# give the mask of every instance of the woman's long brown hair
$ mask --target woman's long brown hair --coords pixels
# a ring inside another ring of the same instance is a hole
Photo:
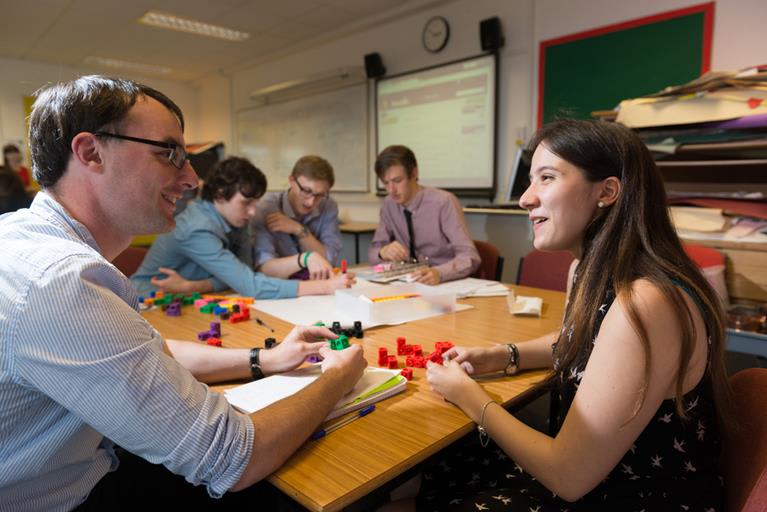
[[[591,331],[597,320],[596,316],[608,286],[612,286],[616,297],[625,305],[630,322],[641,340],[645,355],[645,384],[636,403],[632,418],[637,414],[644,401],[650,376],[650,346],[646,328],[639,316],[632,292],[632,283],[638,279],[646,279],[652,283],[668,298],[682,327],[676,376],[676,409],[681,418],[687,418],[683,402],[683,382],[694,347],[696,332],[692,314],[679,287],[687,288],[700,308],[710,342],[709,364],[716,409],[720,419],[729,418],[730,390],[724,363],[725,333],[721,300],[685,252],[671,222],[666,205],[666,195],[660,174],[648,149],[632,131],[618,124],[596,121],[563,120],[544,126],[535,136],[529,146],[531,152],[542,143],[548,150],[582,170],[588,182],[596,182],[615,175],[621,182],[621,192],[616,202],[602,211],[587,228],[584,235],[582,256],[577,269],[577,278],[572,286],[563,324],[566,328],[560,333],[554,356],[562,369],[587,360],[592,348]],[[553,385],[558,377],[551,375],[543,385]],[[571,325],[573,332],[568,343],[567,331]]]

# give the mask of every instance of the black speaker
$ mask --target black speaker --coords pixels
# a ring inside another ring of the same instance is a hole
[[[386,69],[383,64],[382,59],[380,54],[376,52],[367,54],[364,57],[366,74],[368,78],[377,78],[382,76],[386,74]]]
[[[494,51],[504,46],[505,41],[502,30],[500,19],[497,16],[480,21],[480,40],[482,51]]]

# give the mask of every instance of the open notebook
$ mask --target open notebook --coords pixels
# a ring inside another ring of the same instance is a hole
[[[245,384],[225,391],[225,396],[232,406],[246,413],[252,413],[296,393],[317,379],[321,374],[320,364],[316,364],[282,374],[272,376]],[[329,420],[392,396],[405,390],[408,381],[396,370],[373,367],[367,367],[363,375],[352,390],[339,401],[325,420]]]

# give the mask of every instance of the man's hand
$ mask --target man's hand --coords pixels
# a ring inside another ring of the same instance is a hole
[[[441,273],[434,267],[429,267],[427,268],[417,269],[410,273],[410,275],[414,281],[422,284],[433,285],[439,284],[441,281]]]
[[[328,329],[323,327],[315,327],[295,326],[281,343],[271,349],[260,351],[260,360],[262,371],[266,374],[273,374],[292,370],[304,362],[309,356],[318,355],[321,347],[325,346],[328,338],[334,339],[338,337]]]
[[[344,382],[344,394],[351,390],[361,377],[368,362],[363,358],[363,351],[361,345],[353,344],[347,348],[342,350],[332,350],[327,344],[320,349],[320,355],[323,357],[322,366],[322,372],[337,370],[345,377]]]
[[[161,267],[157,270],[166,276],[165,278],[153,277],[149,281],[160,291],[167,293],[190,293],[197,291],[204,293],[212,291],[213,287],[212,283],[207,279],[196,281],[191,281],[184,278],[171,268]]]
[[[386,261],[405,261],[409,259],[409,250],[405,248],[402,244],[397,241],[393,241],[382,248],[379,252],[381,258]]]
[[[266,226],[269,231],[274,232],[280,232],[298,236],[303,230],[303,225],[295,220],[290,218],[281,212],[275,212],[266,216]]]
[[[329,279],[333,275],[333,267],[327,259],[317,252],[312,251],[307,262],[307,267],[310,275],[310,279],[319,280]]]
[[[356,275],[350,272],[346,272],[348,273],[335,275],[329,279],[325,281],[326,285],[326,294],[333,294],[336,290],[350,288],[356,281],[355,276]]]

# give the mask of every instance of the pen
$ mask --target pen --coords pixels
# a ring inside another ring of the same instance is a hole
[[[348,418],[333,424],[324,429],[321,429],[313,433],[310,438],[313,440],[321,439],[330,433],[358,419],[371,413],[375,410],[375,404],[371,404],[361,409],[354,415]]]
[[[261,319],[257,317],[254,317],[256,322],[260,325],[270,330],[270,332],[275,332],[275,330],[267,324]]]

